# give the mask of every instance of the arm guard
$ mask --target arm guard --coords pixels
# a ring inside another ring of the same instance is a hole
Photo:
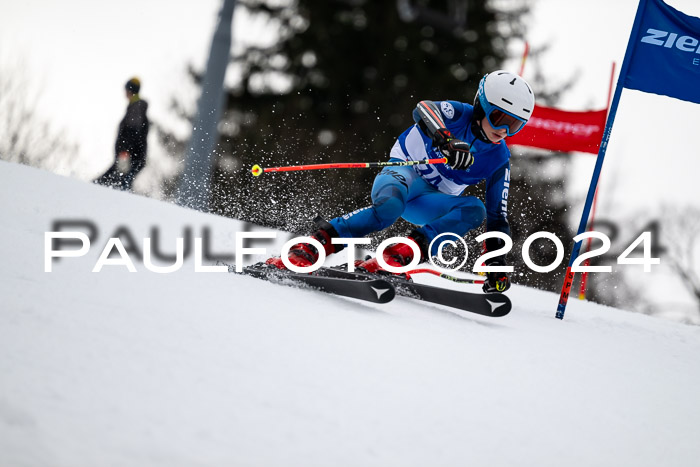
[[[439,129],[443,129],[446,127],[441,115],[441,113],[437,106],[434,102],[425,100],[418,103],[416,108],[413,112],[413,116],[420,129],[428,136],[432,138]]]

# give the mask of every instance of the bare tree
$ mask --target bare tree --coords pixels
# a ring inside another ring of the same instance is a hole
[[[36,109],[41,95],[29,78],[25,67],[21,65],[10,65],[3,61],[0,65],[0,159],[55,171],[60,166],[64,169],[71,166],[67,161],[73,159],[78,149],[77,144],[71,142],[49,123],[46,119],[39,115]]]
[[[663,222],[665,242],[668,248],[667,259],[672,269],[678,276],[683,284],[696,300],[698,313],[700,313],[700,252],[699,248],[700,244],[700,208],[693,206],[687,206],[681,209],[664,209],[664,222]]]

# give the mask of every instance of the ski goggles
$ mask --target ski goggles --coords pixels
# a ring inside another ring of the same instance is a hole
[[[486,115],[491,126],[496,130],[504,128],[507,130],[507,136],[512,136],[519,132],[523,128],[527,121],[513,115],[497,107],[493,106],[490,111]]]

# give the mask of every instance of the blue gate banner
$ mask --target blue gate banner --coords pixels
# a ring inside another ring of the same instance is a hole
[[[623,79],[623,87],[673,97],[681,100],[700,103],[700,18],[687,15],[673,8],[660,0],[641,0],[639,22],[635,25],[629,45],[632,49],[627,72]]]

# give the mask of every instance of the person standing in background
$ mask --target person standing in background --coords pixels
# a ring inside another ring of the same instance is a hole
[[[126,82],[125,89],[126,96],[129,101],[125,115],[119,125],[115,148],[115,162],[103,175],[94,181],[96,183],[130,191],[135,177],[145,167],[147,150],[147,139],[149,128],[149,122],[147,116],[148,103],[139,96],[141,84],[139,78],[133,77]]]

